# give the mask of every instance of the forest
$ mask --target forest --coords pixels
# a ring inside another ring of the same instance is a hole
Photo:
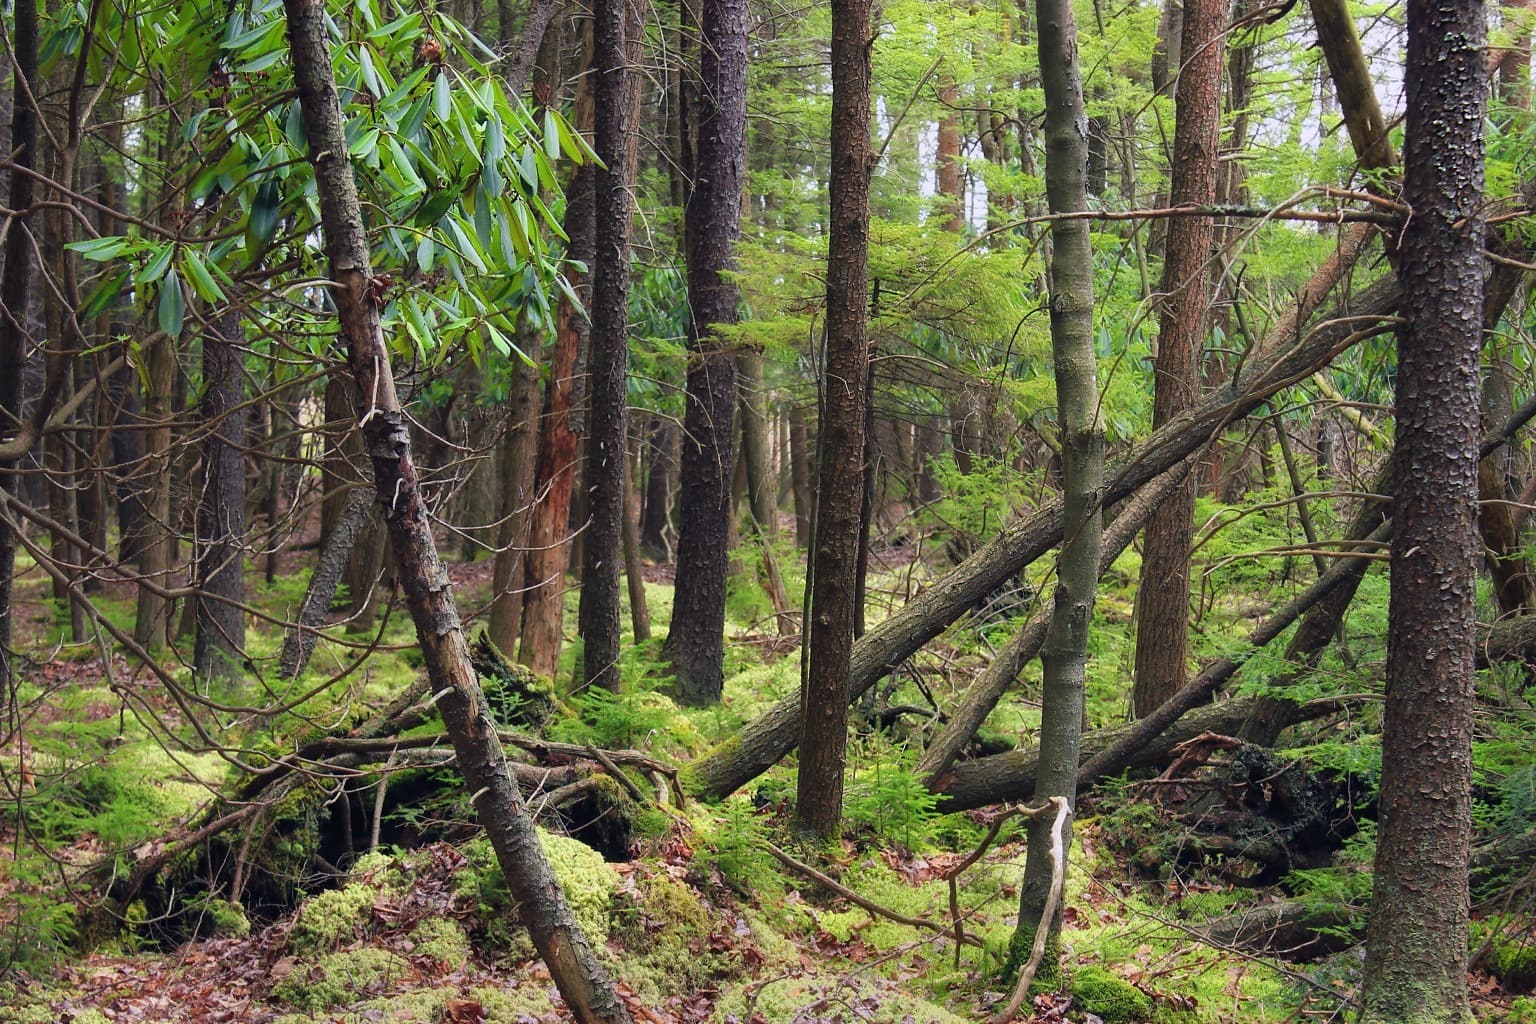
[[[227,0],[9,0],[0,29],[0,1024],[247,1021],[256,1024],[1211,1024],[1536,1022],[1536,448],[1536,141],[1531,60],[1536,0]]]

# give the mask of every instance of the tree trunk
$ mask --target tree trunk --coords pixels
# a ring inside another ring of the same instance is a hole
[[[528,360],[516,360],[505,429],[497,447],[500,505],[493,578],[493,597],[486,630],[491,641],[501,652],[513,652],[520,633],[524,604],[526,565],[536,483],[540,370],[536,362],[538,335],[530,330],[523,339]]]
[[[826,840],[839,835],[847,737],[848,681],[853,645],[855,581],[863,489],[865,411],[868,368],[868,282],[871,88],[871,0],[832,0],[832,136],[823,414],[819,426],[818,480],[810,582],[810,608],[801,699],[802,714],[795,826],[800,832]]]
[[[172,514],[171,431],[172,392],[178,378],[176,352],[171,338],[163,337],[150,348],[147,361],[146,390],[142,404],[146,423],[144,473],[147,478],[143,487],[146,518],[135,545],[139,553],[138,572],[149,582],[163,588],[168,586],[172,565],[173,531]],[[167,601],[161,594],[141,585],[138,592],[134,640],[148,651],[164,648],[167,642],[171,610]]]
[[[14,220],[6,239],[3,274],[0,278],[0,431],[9,434],[21,424],[22,379],[27,360],[27,310],[33,272],[33,240],[24,223]],[[40,84],[38,72],[39,44],[37,0],[17,0],[14,9],[13,44],[14,63],[11,137],[7,148],[17,168],[9,173],[8,204],[13,211],[29,210],[33,202],[33,178],[25,172],[37,165],[37,113],[34,103]],[[0,521],[0,687],[9,708],[13,682],[11,666],[12,614],[15,557],[18,541],[11,523]],[[0,465],[0,487],[12,495],[17,491],[12,462]]]
[[[552,679],[557,672],[563,635],[565,577],[569,566],[569,523],[576,469],[578,440],[570,423],[577,361],[587,327],[584,315],[563,293],[557,304],[555,338],[550,355],[541,416],[537,473],[529,540],[519,661],[541,676]],[[569,239],[565,277],[578,297],[585,301],[589,292],[586,274],[572,268],[572,261],[591,265],[593,258],[593,168],[585,165],[577,170],[567,191],[563,229]],[[594,114],[588,75],[582,75],[578,84],[573,123],[578,130],[589,132]]]
[[[651,433],[647,459],[648,469],[640,529],[641,546],[653,559],[670,561],[670,546],[669,535],[672,528],[672,509],[678,486],[678,431],[675,422],[668,416],[657,416]]]
[[[1095,605],[1102,543],[1102,512],[1099,504],[1104,472],[1104,433],[1099,419],[1093,315],[1093,254],[1088,221],[1057,221],[1051,225],[1050,318],[1063,473],[1063,536],[1050,626],[1044,641],[1040,762],[1033,802],[1059,797],[1075,808],[1084,709],[1087,643]],[[1090,146],[1082,130],[1085,114],[1074,17],[1070,0],[1037,0],[1038,50],[1045,100],[1046,186],[1049,211],[1054,214],[1088,210],[1086,176]],[[1054,822],[1042,816],[1031,820],[1018,923],[1012,946],[1016,964],[1022,962],[1042,927],[1054,937],[1060,930],[1061,901],[1047,917],[1056,857],[1065,857],[1071,839],[1069,817],[1060,849],[1052,851]],[[1050,979],[1060,972],[1053,943],[1038,976]]]
[[[371,488],[359,487],[351,493],[340,517],[320,549],[304,598],[295,617],[295,626],[286,632],[279,659],[278,677],[286,679],[298,678],[307,665],[319,636],[318,630],[324,623],[359,533],[371,515],[378,515],[374,507],[377,496]]]
[[[594,10],[594,59],[595,153],[603,163],[594,176],[595,258],[590,311],[588,421],[585,473],[588,501],[579,620],[583,642],[583,682],[617,692],[622,682],[618,662],[621,646],[621,602],[619,577],[622,564],[627,444],[627,306],[633,158],[630,128],[632,66],[636,65],[625,40],[638,22],[632,10],[634,0],[597,0]]]
[[[626,583],[629,598],[633,639],[636,644],[649,640],[651,636],[649,614],[644,583],[642,556],[639,535],[639,495],[633,481],[638,471],[638,458],[631,460],[633,470],[626,473],[626,482],[623,530],[623,548]]]
[[[947,78],[937,89],[937,98],[941,108],[937,131],[937,143],[935,157],[935,170],[936,214],[940,217],[943,230],[958,233],[964,229],[964,190],[963,167],[960,162],[960,119],[957,107],[959,94],[955,83]]]
[[[681,464],[681,502],[674,609],[665,651],[675,670],[679,696],[685,704],[700,706],[718,703],[723,686],[723,634],[731,508],[731,478],[734,462],[733,425],[736,387],[734,361],[729,344],[716,327],[736,324],[739,290],[729,275],[735,265],[732,249],[739,234],[745,171],[745,133],[748,5],[745,0],[705,0],[700,6],[700,88],[694,104],[694,183],[684,208],[690,317],[687,326],[689,363]]]
[[[807,548],[810,542],[810,527],[814,496],[811,483],[814,467],[812,453],[812,447],[803,406],[792,403],[789,412],[789,454],[791,465],[791,494],[794,516],[796,547]]]
[[[1403,323],[1399,330],[1395,501],[1379,828],[1362,989],[1363,1021],[1468,1021],[1467,974],[1468,880],[1474,692],[1474,607],[1479,546],[1475,526],[1480,411],[1479,376],[1484,278],[1483,139],[1486,93],[1484,4],[1478,0],[1457,4],[1410,0],[1407,6],[1407,97],[1403,200],[1413,212],[1403,228],[1399,250]]]
[[[538,841],[534,825],[508,767],[492,717],[470,661],[468,645],[430,529],[430,520],[412,460],[408,423],[397,396],[380,322],[380,308],[371,294],[369,252],[359,200],[346,147],[342,114],[331,67],[324,4],[318,0],[286,0],[294,73],[315,171],[325,246],[343,336],[360,393],[369,397],[360,419],[406,597],[433,690],[479,816],[534,943],[577,1021],[629,1024],[629,1013],[576,923]]]
[[[244,407],[243,327],[238,313],[230,313],[214,321],[203,337],[203,365],[204,391],[201,415],[207,432],[202,446],[204,473],[197,510],[196,623],[193,672],[200,681],[229,680],[239,675],[244,657],[245,615],[239,605],[244,599],[245,514]]]
[[[1192,475],[1146,528],[1142,570],[1137,595],[1137,629],[1132,707],[1137,718],[1150,712],[1183,686],[1188,677],[1189,565],[1196,480]],[[1195,403],[1200,383],[1200,366],[1209,314],[1210,276],[1208,268],[1213,240],[1213,221],[1204,217],[1174,217],[1167,226],[1161,314],[1155,366],[1153,429],[1171,421]],[[1229,0],[1185,0],[1181,52],[1189,55],[1178,77],[1171,205],[1209,206],[1215,201],[1221,119],[1221,76]]]

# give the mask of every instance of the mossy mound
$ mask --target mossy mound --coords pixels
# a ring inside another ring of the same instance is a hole
[[[460,966],[467,962],[473,953],[469,938],[463,927],[454,919],[443,917],[429,917],[421,920],[410,932],[409,939],[414,945],[411,955],[426,957],[446,967]]]
[[[271,994],[274,999],[299,1009],[323,1010],[348,1004],[398,985],[411,976],[412,968],[408,961],[396,954],[376,948],[366,947],[326,955],[313,965],[297,967],[273,986]]]
[[[1483,962],[1488,971],[1499,980],[1501,986],[1506,992],[1527,993],[1536,990],[1536,942],[1529,934],[1499,935],[1490,947]]]
[[[378,887],[368,882],[360,882],[316,895],[305,902],[289,936],[289,947],[296,955],[327,951],[359,937],[371,921],[373,908],[379,895]]]
[[[1092,966],[1080,968],[1073,973],[1070,988],[1073,999],[1074,1011],[1096,1015],[1106,1024],[1133,1024],[1152,1020],[1152,1001],[1147,995],[1123,979],[1102,968]]]
[[[608,940],[610,911],[621,877],[599,854],[581,842],[539,829],[541,845],[578,924],[591,945],[600,949]],[[495,932],[496,922],[503,921],[511,905],[510,895],[488,839],[479,838],[462,848],[470,866],[456,882],[456,896],[470,901],[477,916]]]
[[[668,997],[685,996],[718,985],[720,980],[739,975],[749,959],[762,960],[748,929],[748,935],[725,934],[721,916],[695,890],[666,874],[638,872],[626,878],[615,897],[612,912],[612,938],[624,951],[615,969],[646,1000],[656,1002]]]
[[[965,1019],[897,987],[884,979],[803,974],[739,986],[723,994],[711,1020],[720,1024],[737,1020],[758,1020],[773,1024],[803,1024],[807,1021],[842,1019],[851,1007],[855,1012],[850,1018],[869,1024],[964,1024]]]

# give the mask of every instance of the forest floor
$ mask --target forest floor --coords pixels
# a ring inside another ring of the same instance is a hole
[[[351,858],[340,876],[293,872],[283,898],[229,903],[187,878],[180,919],[163,923],[140,901],[115,933],[78,953],[94,867],[125,871],[233,776],[217,752],[178,753],[154,739],[186,730],[162,685],[116,653],[58,643],[42,577],[23,572],[18,627],[33,631],[25,728],[2,758],[15,805],[0,820],[0,1022],[205,1022],[530,1024],[567,1019],[547,973],[517,926],[490,856],[447,778],[433,799],[391,808],[379,850]],[[911,768],[926,726],[919,714],[886,731],[861,727],[851,740],[846,839],[835,850],[798,850],[785,838],[792,760],[721,804],[643,808],[626,825],[627,847],[609,859],[553,831],[542,836],[579,919],[616,977],[637,1021],[653,1024],[893,1024],[977,1021],[1001,1004],[1024,859],[1022,832],[1008,821],[985,854],[950,886],[949,875],[981,842],[1000,810],[940,816]],[[1275,872],[1231,855],[1202,852],[1179,807],[1155,785],[1118,783],[1084,797],[1067,885],[1061,978],[1040,988],[1019,1019],[1042,1022],[1275,1022],[1345,1019],[1361,966],[1356,934],[1368,887],[1361,851],[1343,843],[1311,871]],[[716,710],[683,711],[665,696],[656,640],[629,648],[625,697],[577,700],[562,738],[686,760],[798,685],[794,647],[771,633],[772,611],[749,568],[731,586],[726,701]],[[1208,924],[1298,895],[1336,909],[1334,951],[1304,962],[1204,940]],[[1003,623],[955,630],[878,697],[883,704],[947,705],[1008,633]],[[379,703],[416,674],[407,622],[396,612],[383,633],[384,644],[331,690],[300,707],[301,718],[320,725]],[[1112,574],[1101,604],[1088,705],[1096,725],[1120,720],[1129,629],[1131,562]],[[1536,981],[1536,953],[1499,977],[1481,968],[1469,978],[1480,1021],[1536,1022],[1536,1001],[1518,996]],[[994,716],[981,742],[1006,749],[1038,733],[1033,674]],[[281,616],[296,606],[304,585],[303,556],[293,556],[273,584],[254,583],[253,602]],[[877,581],[894,605],[920,585],[930,570],[919,560],[894,556]],[[786,846],[863,898],[861,907],[774,857],[769,842]],[[488,581],[487,562],[453,566],[462,608],[480,607]],[[672,581],[658,570],[646,585],[656,637],[664,636]],[[302,687],[347,665],[355,652],[323,647]],[[281,637],[258,627],[249,640],[258,667],[274,656]],[[103,594],[107,614],[131,622],[131,594]],[[1230,624],[1249,613],[1233,601]]]

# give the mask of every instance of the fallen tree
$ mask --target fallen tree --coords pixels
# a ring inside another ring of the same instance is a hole
[[[1307,377],[1359,341],[1390,329],[1397,302],[1395,281],[1383,279],[1349,304],[1353,312],[1341,310],[1304,334],[1285,334],[1273,329],[1257,351],[1249,353],[1228,383],[1212,392],[1199,406],[1163,427],[1127,455],[1109,476],[1100,503],[1107,508],[1130,497],[1285,387]],[[870,631],[854,645],[847,695],[852,700],[957,620],[978,601],[1061,541],[1062,505],[1055,500],[1009,525],[971,556]],[[701,798],[720,799],[764,772],[793,748],[799,735],[800,704],[798,695],[786,698],[688,767],[684,776],[689,790]],[[1303,292],[1314,311],[1323,296]]]

